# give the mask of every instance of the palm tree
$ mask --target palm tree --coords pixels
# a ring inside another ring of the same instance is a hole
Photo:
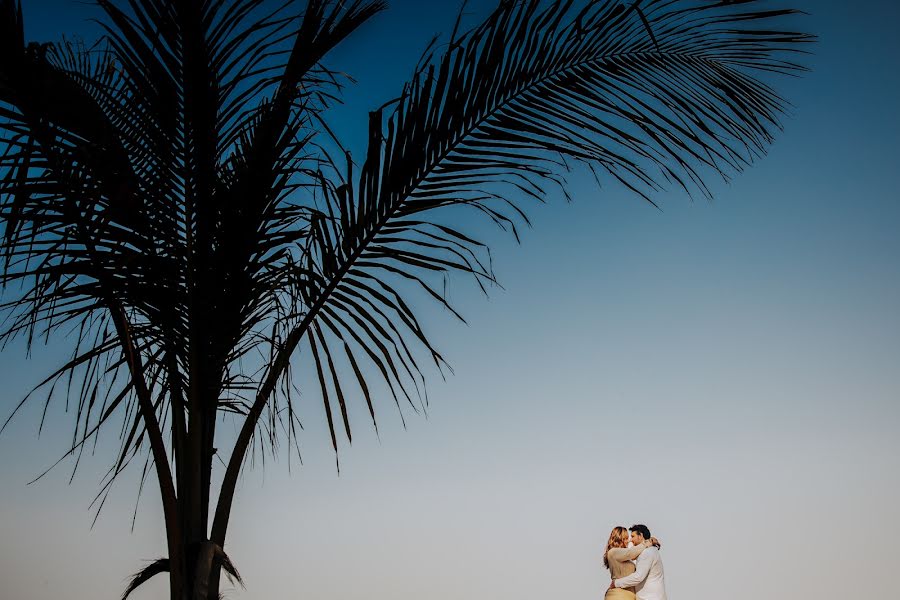
[[[25,43],[21,5],[0,0],[0,104],[3,150],[0,167],[3,232],[4,342],[17,337],[71,341],[73,355],[37,388],[59,389],[77,404],[73,443],[67,456],[77,456],[114,419],[124,419],[121,444],[98,499],[133,460],[157,477],[167,533],[167,555],[136,575],[124,595],[157,573],[168,572],[172,600],[217,598],[221,570],[238,577],[224,550],[236,483],[247,456],[296,442],[294,369],[307,364],[324,406],[335,453],[340,432],[351,440],[350,399],[363,403],[375,424],[375,395],[388,395],[399,407],[423,403],[426,362],[442,373],[446,365],[417,319],[414,298],[429,297],[461,319],[439,288],[442,277],[462,273],[482,287],[495,281],[487,247],[450,216],[469,208],[514,234],[528,221],[522,205],[563,187],[570,163],[583,164],[601,178],[612,178],[648,201],[667,185],[706,195],[705,177],[737,173],[766,151],[786,104],[765,79],[802,70],[793,58],[812,37],[783,29],[793,9],[762,9],[758,0],[540,2],[503,0],[483,23],[465,32],[458,19],[446,44],[430,46],[397,98],[369,113],[368,148],[356,161],[327,127],[327,108],[347,82],[323,66],[323,57],[386,6],[381,0],[309,0],[301,13],[290,0],[275,8],[264,0],[98,0],[105,34],[95,43]],[[216,429],[224,417],[234,419],[240,431],[228,454],[216,449],[226,441]],[[211,483],[215,456],[223,457],[222,485],[214,497]]]

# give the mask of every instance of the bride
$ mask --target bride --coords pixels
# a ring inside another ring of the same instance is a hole
[[[655,537],[645,541],[641,544],[628,548],[629,532],[625,527],[618,526],[613,528],[609,538],[603,558],[605,567],[609,570],[613,580],[628,576],[635,572],[636,568],[633,561],[638,558],[643,551],[653,545],[659,545]],[[614,588],[607,591],[605,600],[637,600],[633,588]]]

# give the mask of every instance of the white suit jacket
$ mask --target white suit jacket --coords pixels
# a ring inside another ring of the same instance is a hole
[[[659,550],[653,546],[644,550],[636,561],[636,571],[631,575],[615,580],[615,587],[620,588],[634,587],[638,600],[667,600],[664,577],[664,572]]]

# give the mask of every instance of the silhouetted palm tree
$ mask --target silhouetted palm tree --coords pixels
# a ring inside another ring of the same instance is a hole
[[[220,569],[237,574],[223,551],[236,483],[250,449],[296,440],[291,371],[301,349],[320,390],[335,451],[340,429],[351,439],[347,398],[363,398],[374,424],[376,385],[398,404],[422,402],[422,361],[446,366],[417,320],[409,295],[424,293],[457,315],[439,288],[443,275],[462,272],[483,286],[494,279],[486,246],[443,216],[453,207],[471,208],[511,232],[527,220],[521,204],[563,184],[568,161],[586,164],[600,178],[611,177],[648,200],[665,184],[706,195],[703,175],[735,173],[764,152],[786,104],[764,78],[801,70],[791,57],[811,37],[780,26],[792,10],[761,9],[755,0],[694,1],[665,0],[569,2],[503,1],[482,25],[462,33],[459,19],[447,43],[430,47],[398,98],[369,113],[368,148],[357,164],[335,138],[322,116],[343,81],[321,64],[325,55],[386,6],[380,0],[308,1],[299,15],[292,1],[274,9],[264,0],[99,0],[106,35],[94,45],[25,43],[20,5],[0,0],[0,105],[3,151],[0,161],[6,318],[3,339],[53,337],[73,341],[74,355],[39,387],[62,386],[77,405],[72,455],[78,455],[114,415],[124,416],[123,442],[98,499],[133,458],[155,469],[164,511],[168,555],[135,576],[125,595],[155,573],[169,572],[172,599],[217,597]],[[230,412],[240,429],[230,454],[217,451],[217,424]],[[211,475],[216,454],[226,466],[215,503],[211,503]]]

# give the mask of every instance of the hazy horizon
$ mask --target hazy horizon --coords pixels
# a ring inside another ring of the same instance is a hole
[[[302,460],[287,467],[287,452],[245,474],[237,492],[226,549],[245,578],[247,589],[224,587],[228,599],[303,597],[311,600],[600,599],[609,582],[600,557],[611,526],[644,522],[661,540],[670,600],[842,599],[858,591],[877,598],[894,595],[889,551],[855,558],[858,549],[900,536],[900,440],[900,265],[900,142],[900,41],[894,31],[900,7],[892,2],[869,2],[865,11],[836,0],[777,3],[811,11],[802,28],[819,36],[805,77],[776,84],[795,105],[769,155],[728,184],[713,182],[714,202],[691,201],[676,192],[660,196],[661,211],[609,184],[598,189],[589,177],[573,177],[571,206],[560,199],[528,210],[535,224],[519,245],[500,231],[476,225],[493,244],[494,267],[502,285],[486,301],[469,281],[455,280],[450,295],[469,323],[468,327],[427,306],[423,325],[456,372],[446,380],[430,376],[428,418],[406,411],[405,431],[390,398],[378,401],[380,437],[376,438],[361,400],[353,407],[354,443],[342,446],[338,476],[319,398],[303,403]],[[111,428],[69,486],[70,462],[31,486],[25,485],[62,455],[71,439],[70,417],[56,404],[38,440],[41,401],[27,407],[0,438],[0,575],[3,599],[26,600],[118,598],[129,575],[166,552],[158,494],[151,476],[130,533],[140,467],[118,484],[93,530],[90,505],[117,441]],[[397,0],[328,61],[358,79],[334,114],[335,128],[351,138],[366,125],[366,111],[395,96],[432,34],[450,32],[459,2],[437,2],[427,7]],[[64,355],[40,348],[29,361],[17,345],[2,352],[2,418]],[[82,21],[93,9],[64,0],[24,3],[26,22],[36,40],[94,28]],[[165,597],[168,583],[162,576],[133,593],[135,600]],[[489,4],[473,2],[472,19]]]

